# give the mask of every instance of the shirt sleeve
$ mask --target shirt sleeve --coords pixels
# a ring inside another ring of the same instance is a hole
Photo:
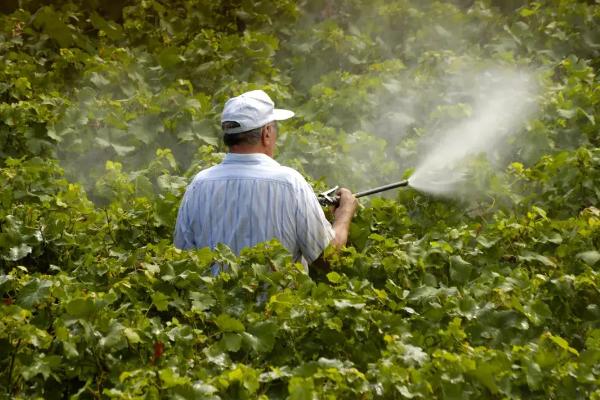
[[[296,226],[296,235],[301,252],[309,264],[316,260],[330,243],[335,236],[335,233],[330,222],[326,218],[315,194],[313,190],[307,182],[302,178],[297,191],[297,207],[295,212]]]
[[[181,202],[179,209],[175,227],[174,236],[174,247],[184,250],[189,249],[194,247],[193,234],[190,229],[189,214],[188,210],[189,196],[189,189],[185,194]]]

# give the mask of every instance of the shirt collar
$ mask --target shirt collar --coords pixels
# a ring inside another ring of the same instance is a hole
[[[280,166],[280,164],[276,161],[267,155],[262,153],[252,153],[248,154],[232,153],[227,153],[224,158],[222,164],[234,164],[257,165],[261,165]]]

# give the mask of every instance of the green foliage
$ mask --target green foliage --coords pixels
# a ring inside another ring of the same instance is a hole
[[[134,0],[123,3],[73,0],[53,1],[25,0],[1,7],[0,30],[0,398],[155,398],[260,399],[549,398],[600,399],[600,180],[598,63],[600,36],[600,7],[597,2],[433,1],[274,1]],[[219,116],[224,99],[245,90],[264,88],[279,103],[297,111],[297,118],[282,124],[278,161],[302,170],[320,188],[335,182],[358,190],[410,175],[426,146],[428,135],[469,116],[471,75],[498,65],[530,69],[539,82],[539,113],[510,139],[517,152],[490,160],[478,156],[468,161],[473,172],[469,185],[480,193],[448,200],[406,189],[393,198],[375,198],[361,207],[352,224],[348,248],[325,255],[330,268],[304,271],[277,242],[263,243],[236,256],[226,247],[181,252],[171,245],[174,222],[183,190],[195,173],[220,161],[224,149],[219,139]],[[223,269],[216,277],[209,272],[217,265]]]

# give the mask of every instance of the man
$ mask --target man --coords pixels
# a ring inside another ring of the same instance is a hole
[[[339,248],[346,244],[350,223],[358,202],[348,189],[339,189],[340,202],[334,213],[333,227],[326,219],[313,190],[301,175],[295,170],[281,165],[273,159],[277,135],[277,121],[289,119],[294,115],[292,111],[274,108],[274,103],[263,90],[254,90],[228,100],[225,105],[221,119],[225,145],[230,149],[222,163],[198,173],[188,187],[181,203],[176,225],[174,243],[180,249],[208,247],[213,248],[219,243],[227,244],[237,255],[245,247],[276,238],[290,251],[295,261],[300,261],[306,266],[315,261],[329,244]]]

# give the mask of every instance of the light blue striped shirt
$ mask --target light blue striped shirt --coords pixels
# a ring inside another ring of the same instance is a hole
[[[283,166],[265,154],[246,154],[228,153],[222,163],[198,173],[188,187],[180,205],[174,236],[174,245],[181,249],[208,247],[213,248],[219,243],[227,244],[237,255],[245,247],[276,238],[289,250],[295,261],[300,261],[305,265],[314,261],[323,251],[334,237],[334,230],[325,217],[313,190],[303,177],[294,169]]]

